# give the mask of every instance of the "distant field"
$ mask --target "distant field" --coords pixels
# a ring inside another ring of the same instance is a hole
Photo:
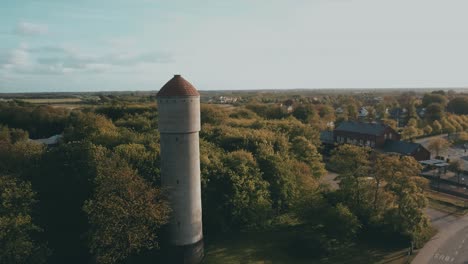
[[[40,98],[42,99],[22,99],[22,101],[35,104],[50,104],[77,103],[82,102],[82,99],[78,98],[56,98],[46,99]]]

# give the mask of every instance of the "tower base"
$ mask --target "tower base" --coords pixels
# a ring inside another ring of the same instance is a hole
[[[182,264],[200,264],[204,257],[204,243],[202,238],[201,240],[193,244],[180,246],[172,245],[168,245],[165,250],[164,258],[167,263]]]

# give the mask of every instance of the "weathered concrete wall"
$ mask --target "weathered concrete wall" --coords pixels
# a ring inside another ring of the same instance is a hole
[[[199,152],[199,135],[197,131],[193,133],[179,134],[173,133],[169,134],[161,133],[161,174],[162,184],[169,192],[170,203],[173,211],[170,226],[171,240],[176,245],[186,245],[195,243],[202,239],[202,220],[201,197],[200,169]]]
[[[158,125],[160,133],[186,133],[200,131],[200,101],[199,97],[194,97],[191,96],[187,97],[171,97],[163,98],[165,97],[158,98]]]
[[[169,229],[171,242],[177,246],[181,246],[190,245],[198,242],[203,239],[202,224],[201,191],[200,172],[199,140],[200,120],[200,104],[199,97],[178,97],[158,98],[159,126],[161,146],[161,178],[163,188],[168,190],[171,207],[173,211]]]

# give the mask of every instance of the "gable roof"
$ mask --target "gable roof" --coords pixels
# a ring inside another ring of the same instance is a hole
[[[174,75],[174,77],[165,84],[158,92],[156,97],[163,97],[184,96],[200,96],[200,95],[193,85],[186,80],[180,75]]]
[[[403,141],[390,140],[386,140],[383,149],[384,152],[392,152],[407,155],[413,153],[419,149],[417,148],[423,148],[421,144]]]
[[[377,136],[383,134],[385,130],[388,126],[384,124],[378,123],[369,123],[359,122],[349,121],[345,121],[340,124],[335,130],[336,131],[341,131],[358,133],[370,135],[375,135]]]

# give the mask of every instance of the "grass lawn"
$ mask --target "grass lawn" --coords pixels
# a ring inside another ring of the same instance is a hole
[[[280,230],[261,232],[247,232],[206,239],[205,252],[206,256],[203,263],[208,264],[223,263],[227,264],[232,263],[276,263],[281,264],[292,263],[296,263],[300,264],[304,263],[354,263],[358,264],[373,263],[390,263],[395,264],[404,263],[408,260],[406,246],[391,246],[382,241],[372,243],[363,241],[344,249],[341,249],[329,256],[319,256],[312,251],[304,248],[301,244],[301,237],[304,238],[304,230],[300,227],[291,227]]]
[[[432,191],[427,191],[426,196],[429,201],[429,207],[433,208],[437,210],[452,214],[458,215],[460,216],[465,214],[468,212],[468,208],[465,206],[468,206],[468,200],[466,203],[463,199],[444,194],[439,193]]]

